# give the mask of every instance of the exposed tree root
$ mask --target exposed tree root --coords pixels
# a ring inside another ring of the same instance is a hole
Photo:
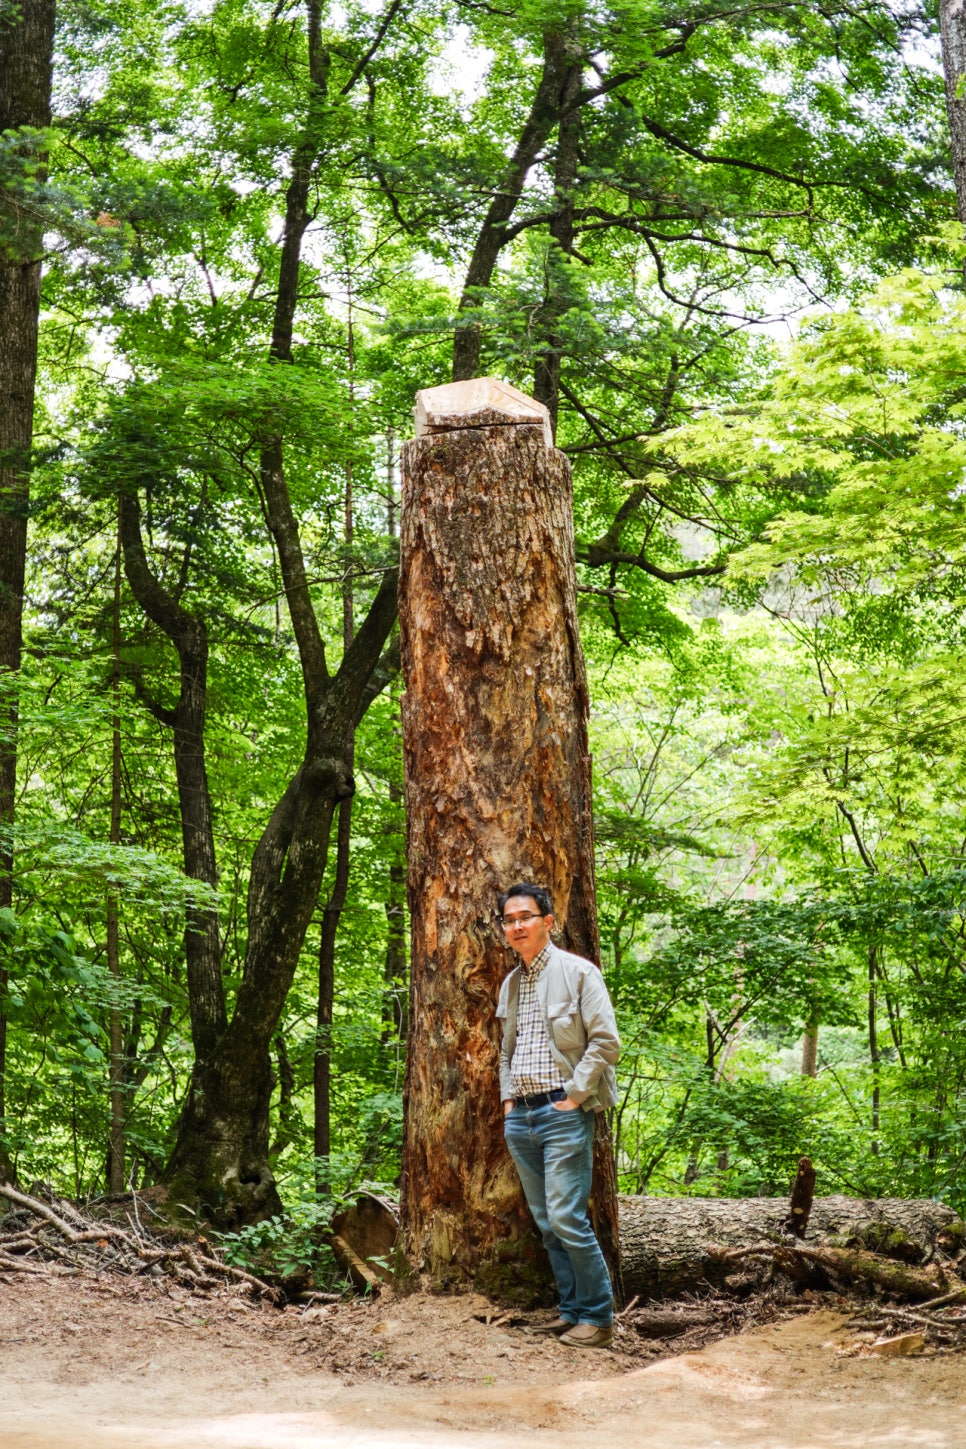
[[[0,1276],[8,1272],[54,1275],[72,1274],[85,1269],[106,1269],[132,1276],[149,1272],[166,1274],[196,1290],[207,1291],[223,1286],[225,1279],[237,1284],[239,1290],[278,1301],[281,1293],[248,1272],[224,1262],[204,1237],[193,1241],[150,1234],[128,1215],[129,1231],[114,1223],[84,1217],[74,1206],[61,1200],[51,1204],[0,1181],[0,1196],[8,1200],[16,1210],[0,1221]]]
[[[862,1251],[825,1246],[810,1248],[789,1244],[762,1243],[748,1248],[712,1251],[712,1257],[723,1266],[750,1260],[769,1260],[773,1269],[781,1272],[802,1286],[824,1286],[823,1277],[852,1287],[877,1290],[894,1297],[919,1302],[932,1301],[948,1303],[966,1291],[966,1287],[952,1272],[937,1263],[921,1269]]]

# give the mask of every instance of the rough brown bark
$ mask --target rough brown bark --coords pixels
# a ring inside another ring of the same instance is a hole
[[[801,1239],[805,1237],[813,1204],[816,1175],[815,1167],[807,1156],[802,1156],[799,1161],[798,1171],[792,1187],[789,1208],[789,1215],[785,1225],[786,1231]]]
[[[218,884],[211,804],[205,757],[208,643],[206,626],[164,589],[149,567],[142,536],[140,505],[136,495],[121,495],[119,502],[121,538],[126,575],[133,594],[145,614],[167,635],[179,655],[180,697],[171,712],[153,706],[154,714],[173,729],[174,755],[182,833],[182,849],[186,875],[212,889]],[[211,1049],[224,1030],[227,1020],[221,977],[221,950],[217,909],[207,905],[191,905],[186,912],[184,947],[193,1046],[199,1056]]]
[[[623,1282],[627,1296],[660,1297],[687,1291],[711,1282],[719,1284],[738,1268],[735,1260],[727,1261],[726,1250],[751,1250],[766,1240],[782,1241],[782,1226],[788,1216],[788,1199],[662,1199],[646,1197],[623,1197],[619,1200]],[[951,1209],[934,1201],[895,1199],[863,1200],[834,1196],[814,1199],[807,1237],[809,1248],[840,1247],[853,1242],[871,1251],[913,1264],[923,1261],[934,1248],[952,1254],[963,1245],[963,1225]]]
[[[948,118],[951,142],[953,173],[957,196],[957,210],[960,221],[966,224],[966,0],[940,0],[939,7],[940,30]]]
[[[0,673],[16,675],[20,669],[30,467],[38,336],[43,221],[11,187],[0,199]],[[50,125],[51,68],[55,11],[54,0],[33,0],[6,9],[0,20],[0,133],[28,128],[43,129]],[[12,832],[16,781],[16,742],[18,715],[15,694],[9,694],[2,706],[0,758],[0,908],[10,908],[13,898]],[[0,1172],[12,1172],[5,1146],[6,1020],[2,1007],[7,972],[0,962]],[[25,156],[34,151],[35,141],[24,142]],[[41,181],[45,170],[42,164],[35,174]]]
[[[593,960],[597,953],[586,680],[577,629],[569,464],[548,442],[543,426],[497,424],[422,436],[403,450],[400,617],[404,680],[403,737],[406,783],[411,960],[410,1032],[405,1097],[402,1210],[406,1249],[435,1279],[462,1278],[505,1293],[515,1282],[540,1281],[543,1270],[532,1225],[503,1141],[495,1003],[501,981],[513,964],[496,922],[496,894],[520,877],[545,883],[554,897],[561,944]],[[616,1203],[608,1144],[601,1140],[594,1199],[598,1232],[609,1260],[616,1261]]]

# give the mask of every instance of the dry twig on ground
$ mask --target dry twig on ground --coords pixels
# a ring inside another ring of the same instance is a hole
[[[49,1203],[0,1181],[0,1196],[8,1200],[16,1210],[0,1221],[0,1275],[10,1272],[56,1275],[71,1274],[85,1269],[110,1270],[130,1276],[166,1274],[196,1290],[210,1290],[224,1285],[226,1278],[242,1291],[277,1301],[280,1292],[246,1271],[224,1262],[206,1239],[200,1237],[191,1242],[171,1236],[164,1237],[148,1232],[140,1222],[134,1197],[135,1223],[128,1214],[129,1231],[114,1223],[83,1216],[76,1207],[59,1199]]]

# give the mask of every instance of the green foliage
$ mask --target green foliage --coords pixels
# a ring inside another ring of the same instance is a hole
[[[253,0],[61,7],[52,129],[0,137],[0,246],[27,212],[46,249],[24,677],[2,693],[19,701],[15,914],[0,913],[7,1051],[5,1131],[19,1170],[88,1192],[104,1184],[108,1027],[120,1017],[129,1174],[141,1185],[161,1174],[192,1062],[183,934],[193,905],[218,910],[227,1010],[242,981],[248,933],[246,895],[254,846],[300,760],[307,726],[304,684],[264,501],[260,448],[277,439],[330,671],[342,656],[347,599],[358,627],[398,544],[398,454],[416,389],[445,381],[467,264],[530,114],[550,35],[582,60],[577,169],[560,196],[558,127],[531,166],[491,272],[461,316],[481,323],[482,365],[531,391],[536,366],[561,353],[558,440],[572,457],[582,633],[592,687],[602,957],[628,1039],[618,1120],[622,1182],[638,1191],[783,1191],[799,1151],[811,1151],[826,1186],[958,1195],[963,1166],[962,929],[964,450],[961,250],[931,251],[953,211],[949,182],[936,172],[946,120],[933,31],[919,5],[668,6],[655,0],[497,6],[419,0],[379,16],[365,3],[323,9],[327,94],[310,84],[303,12]],[[312,1078],[319,1050],[332,1064],[333,1194],[398,1174],[405,1042],[405,866],[398,686],[372,704],[356,735],[350,886],[339,929],[332,1028],[317,1029],[319,920],[335,884],[332,860],[279,1026],[272,1154],[291,1214],[236,1235],[233,1260],[278,1274],[330,1272],[318,1246],[336,1198],[314,1196]],[[174,649],[120,582],[118,685],[112,637],[119,494],[138,495],[150,568],[207,633],[206,761],[216,836],[217,892],[185,880],[170,719],[182,688]],[[280,223],[293,174],[309,181],[290,363],[268,357],[281,272]],[[831,300],[784,352],[754,321]],[[110,766],[116,736],[122,755],[121,842],[111,845]],[[813,1025],[820,1033],[819,1078],[801,1078],[797,1041]],[[106,968],[108,899],[119,912],[119,972]],[[574,241],[562,244],[559,209],[569,209]]]
[[[351,1204],[360,1191],[392,1197],[393,1190],[388,1184],[359,1179],[356,1163],[340,1154],[308,1161],[306,1166],[312,1178],[298,1176],[289,1182],[288,1205],[284,1216],[275,1216],[234,1233],[221,1234],[219,1239],[226,1262],[273,1281],[297,1280],[300,1286],[331,1290],[343,1284],[342,1272],[327,1241],[333,1218]],[[319,1177],[327,1183],[327,1190],[321,1193],[313,1184]]]

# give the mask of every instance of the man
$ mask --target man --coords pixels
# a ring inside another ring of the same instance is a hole
[[[595,1113],[616,1103],[615,1065],[621,1049],[613,1009],[600,971],[591,962],[557,949],[550,937],[554,922],[552,901],[545,889],[528,882],[513,885],[498,898],[505,937],[522,962],[502,984],[497,1010],[503,1029],[500,1072],[506,1142],[518,1171],[526,1198],[548,1253],[559,1293],[559,1317],[531,1331],[554,1335],[567,1346],[604,1349],[613,1343],[613,1295],[608,1269],[590,1223],[588,1205],[591,1188]]]

